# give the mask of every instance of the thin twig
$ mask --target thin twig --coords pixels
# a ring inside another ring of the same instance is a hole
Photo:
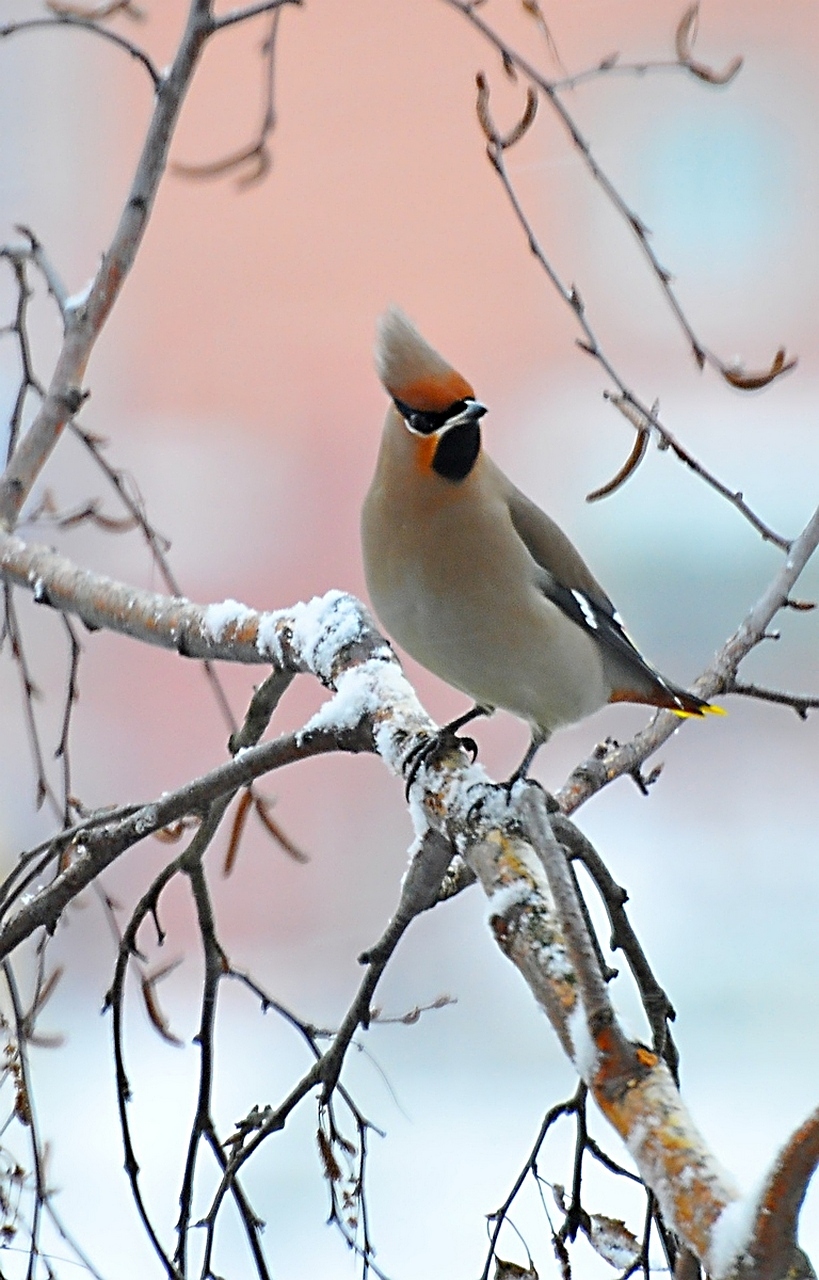
[[[21,371],[20,383],[9,420],[9,434],[6,449],[6,463],[14,452],[19,436],[29,392],[34,392],[41,401],[45,394],[45,389],[35,373],[27,324],[27,311],[32,292],[28,282],[26,269],[28,252],[5,247],[0,250],[0,256],[7,260],[14,274],[17,291],[17,302],[14,319],[3,332],[16,335]]]
[[[628,899],[626,891],[617,884],[592,844],[573,824],[560,814],[553,814],[550,819],[557,838],[565,847],[570,858],[575,858],[584,865],[595,885],[605,906],[612,931],[611,948],[622,950],[637,985],[642,1003],[652,1032],[654,1052],[664,1058],[678,1084],[679,1056],[668,1026],[677,1016],[668,996],[656,979],[625,911],[625,904]]]
[[[67,422],[75,415],[85,399],[82,382],[90,355],[131,268],[145,232],[160,181],[165,170],[169,145],[181,106],[210,31],[210,0],[192,0],[185,28],[169,72],[158,79],[149,59],[142,59],[152,75],[156,90],[155,106],[131,186],[117,228],[88,293],[67,311],[64,339],[44,401],[25,435],[20,441],[0,481],[0,522],[7,530],[13,527],[38,475],[53,450]],[[123,38],[103,27],[73,19],[42,19],[39,24],[79,26],[123,44]],[[11,34],[25,29],[23,23],[0,28],[0,34]]]
[[[583,334],[578,346],[598,362],[617,389],[617,395],[607,393],[607,397],[637,428],[639,441],[622,473],[609,485],[603,487],[603,491],[611,491],[633,472],[645,453],[646,433],[653,430],[662,446],[670,448],[676,457],[738,510],[763,538],[786,550],[790,549],[790,542],[767,525],[747,504],[742,493],[727,486],[697,460],[668,430],[660,421],[656,405],[651,407],[641,401],[626,384],[602,348],[589,320],[584,302],[576,288],[565,284],[546,255],[523,208],[510,178],[504,157],[505,141],[496,131],[489,115],[486,82],[479,74],[478,81],[479,116],[488,139],[487,152],[519,224],[526,235],[529,248],[558,294],[571,309]],[[446,0],[459,6],[459,0]],[[598,490],[591,497],[599,496],[602,491]]]
[[[42,1208],[48,1197],[44,1176],[42,1149],[39,1134],[32,1090],[22,1007],[13,967],[6,958],[3,962],[3,972],[14,1016],[17,1054],[20,1066],[20,1077],[18,1086],[23,1093],[17,1104],[30,1135],[31,1155],[35,1179],[34,1206],[30,1231],[30,1246],[26,1280],[32,1280],[39,1255],[39,1240]]]
[[[766,589],[735,632],[722,647],[713,661],[695,683],[696,691],[705,698],[711,698],[728,689],[742,660],[764,637],[772,620],[780,609],[787,607],[790,592],[819,544],[819,507],[793,543],[789,553]],[[615,779],[631,772],[663,745],[680,726],[680,720],[668,712],[657,712],[648,726],[627,743],[592,755],[577,766],[555,797],[564,813],[570,814],[599,790]]]
[[[819,697],[777,691],[761,687],[751,683],[744,683],[733,679],[728,686],[726,692],[748,697],[767,702],[791,707],[800,719],[807,720],[809,710],[819,708]]]
[[[246,21],[260,15],[281,9],[284,5],[289,4],[300,6],[304,0],[259,0],[259,3],[252,4],[243,8],[231,10],[225,14],[212,18],[212,31],[218,31],[235,24]]]
[[[87,18],[67,14],[62,16],[46,17],[22,20],[0,26],[0,38],[14,35],[29,30],[58,27],[75,29],[89,32],[121,48],[142,65],[150,76],[155,90],[159,90],[162,83],[161,74],[145,50],[115,31]]]
[[[145,1231],[170,1280],[185,1280],[163,1247],[146,1206],[139,1181],[140,1168],[135,1152],[128,1113],[131,1090],[125,1066],[123,1036],[124,988],[130,957],[137,952],[136,940],[141,924],[147,916],[155,914],[158,900],[167,884],[179,873],[184,853],[163,868],[155,878],[137,905],[123,934],[118,953],[113,982],[106,996],[105,1007],[112,1009],[112,1027],[117,1101],[124,1152],[124,1165],[134,1203]]]
[[[28,241],[28,251],[31,261],[35,265],[45,281],[49,293],[53,298],[63,319],[65,319],[66,307],[68,300],[68,292],[62,279],[46,252],[44,247],[31,228],[27,225],[18,223],[15,229]]]
[[[488,1222],[493,1224],[490,1236],[489,1248],[480,1280],[488,1280],[492,1262],[495,1258],[500,1234],[512,1205],[530,1174],[536,1174],[538,1157],[550,1129],[561,1116],[575,1114],[580,1103],[581,1094],[585,1095],[585,1086],[581,1081],[575,1094],[571,1099],[555,1105],[546,1113],[530,1154],[501,1206],[487,1217]]]
[[[32,677],[25,651],[23,639],[12,594],[12,589],[8,583],[4,583],[5,630],[9,640],[12,658],[17,665],[20,677],[23,707],[36,778],[36,804],[39,809],[47,798],[59,818],[63,817],[63,810],[47,776],[39,731],[34,711],[34,700],[40,693]]]
[[[217,1135],[211,1112],[211,1102],[214,1066],[214,1031],[219,980],[227,971],[226,959],[216,936],[213,910],[206,878],[202,866],[202,858],[219,822],[206,822],[200,832],[209,831],[209,838],[195,837],[185,855],[180,868],[188,878],[197,913],[197,920],[204,958],[204,978],[202,988],[200,1024],[196,1038],[200,1051],[200,1072],[196,1110],[192,1124],[179,1202],[180,1212],[177,1227],[177,1245],[174,1260],[183,1275],[187,1274],[187,1240],[190,1223],[198,1151],[201,1140],[205,1138],[216,1156],[223,1173],[229,1163]],[[262,1224],[250,1207],[238,1181],[233,1178],[231,1188],[245,1231],[260,1280],[271,1280],[259,1237]],[[210,1276],[209,1245],[203,1265],[203,1276]]]
[[[84,429],[73,419],[69,425],[73,434],[84,446],[112,486],[132,519],[140,529],[151,554],[152,559],[168,589],[174,596],[183,597],[183,592],[167,557],[168,541],[148,520],[143,499],[130,476],[110,464],[102,452],[100,440]],[[220,679],[212,663],[206,660],[202,665],[205,676],[211,687],[224,719],[231,733],[236,730],[237,724]]]
[[[440,883],[452,854],[450,843],[439,834],[430,831],[416,855],[404,880],[398,907],[382,937],[361,959],[367,968],[357,993],[330,1044],[277,1108],[266,1111],[253,1130],[245,1129],[235,1147],[226,1172],[211,1202],[205,1221],[211,1231],[231,1182],[244,1164],[270,1135],[283,1127],[292,1112],[305,1096],[320,1088],[320,1102],[326,1106],[339,1086],[339,1080],[346,1054],[358,1029],[369,1025],[373,995],[388,962],[413,919],[435,904]],[[379,1275],[370,1251],[365,1258],[367,1266]],[[361,1246],[345,1232],[347,1243],[359,1253]]]
[[[557,115],[594,180],[633,234],[664,294],[667,302],[686,338],[696,362],[701,369],[707,361],[732,385],[746,390],[766,385],[793,367],[795,360],[787,361],[784,350],[778,351],[768,370],[752,374],[728,365],[699,342],[672,286],[672,274],[662,265],[651,247],[648,230],[639,215],[629,206],[596,158],[589,143],[561,98],[555,81],[548,79],[499,36],[479,14],[473,0],[444,0],[471,23],[501,55],[505,67],[515,67],[539,90]],[[737,73],[742,59],[735,59],[724,74],[716,73],[692,58],[693,29],[691,24],[683,31],[685,18],[677,30],[677,50],[680,67],[711,84],[725,84]]]
[[[175,173],[183,177],[197,179],[218,178],[232,172],[238,172],[236,184],[239,189],[247,188],[261,181],[271,168],[272,162],[269,141],[276,126],[275,88],[276,47],[279,23],[283,3],[301,3],[301,0],[275,0],[275,2],[255,11],[233,16],[231,21],[240,21],[259,12],[272,11],[269,33],[262,47],[264,59],[264,80],[262,120],[255,138],[248,145],[215,161],[197,164],[175,162],[172,167]],[[215,23],[216,28],[230,24],[219,18]]]
[[[66,687],[61,734],[55,755],[63,764],[63,825],[66,829],[71,825],[72,813],[76,806],[72,796],[70,754],[69,745],[72,713],[79,696],[78,681],[78,669],[81,652],[81,646],[71,621],[66,615],[62,615],[62,622],[67,636],[69,648],[69,664]]]

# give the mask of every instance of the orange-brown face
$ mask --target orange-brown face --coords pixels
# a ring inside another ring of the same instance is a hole
[[[461,481],[469,474],[480,452],[480,434],[479,420],[486,412],[486,407],[469,395],[451,402],[441,409],[421,409],[395,396],[393,402],[411,439],[414,463],[419,473],[427,475],[433,472],[449,481]]]
[[[432,470],[434,458],[438,448],[439,440],[438,436],[434,434],[426,435],[412,434],[413,453],[413,459],[416,469],[425,475]]]

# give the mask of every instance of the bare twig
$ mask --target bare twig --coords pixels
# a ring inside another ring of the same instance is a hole
[[[477,105],[478,116],[488,141],[487,154],[497,174],[516,217],[527,238],[529,249],[564,302],[570,307],[583,334],[577,345],[598,362],[617,389],[617,393],[605,393],[607,397],[627,418],[637,430],[638,436],[629,459],[613,481],[588,496],[592,500],[616,490],[635,470],[645,453],[649,433],[655,433],[661,447],[668,447],[691,470],[736,507],[763,538],[788,551],[790,543],[761,520],[745,501],[742,493],[729,488],[690,454],[660,421],[656,405],[650,407],[642,402],[623,380],[603,350],[589,321],[585,305],[576,288],[565,284],[546,255],[525,212],[509,176],[504,154],[509,144],[508,139],[498,133],[489,114],[487,82],[480,72],[477,77],[478,94]],[[459,6],[459,0],[446,0]]]
[[[740,663],[763,638],[772,620],[779,610],[786,607],[790,591],[819,544],[819,507],[793,544],[783,565],[735,633],[723,646],[712,663],[695,683],[696,690],[706,699],[729,689]],[[627,743],[590,756],[577,767],[556,796],[563,813],[570,814],[605,785],[638,767],[680,728],[680,721],[670,713],[658,712],[648,726]]]
[[[39,809],[47,798],[58,817],[63,817],[63,810],[48,778],[34,707],[34,699],[39,696],[39,690],[32,677],[25,650],[11,587],[5,582],[3,589],[5,618],[4,631],[9,640],[11,655],[18,668],[21,683],[22,701],[32,757],[35,769],[36,785],[36,804]]]
[[[301,5],[302,0],[259,0],[259,2],[244,7],[231,10],[224,14],[212,19],[212,30],[218,31],[235,24],[246,21],[260,15],[275,11],[287,4]]]
[[[20,1069],[18,1084],[19,1093],[17,1105],[19,1116],[30,1132],[31,1156],[35,1179],[35,1190],[27,1274],[27,1280],[32,1280],[39,1254],[39,1239],[42,1210],[48,1196],[44,1175],[42,1150],[35,1110],[22,1007],[14,971],[8,959],[3,962],[3,972],[13,1013],[16,1033],[16,1046]]]
[[[14,35],[29,30],[59,27],[87,31],[121,48],[142,65],[150,77],[155,91],[159,90],[162,84],[162,76],[148,54],[140,47],[117,32],[99,24],[90,18],[67,12],[63,15],[22,20],[0,26],[0,38]]]
[[[451,843],[440,834],[430,830],[415,856],[404,881],[398,907],[383,936],[360,960],[368,966],[357,993],[330,1045],[279,1106],[260,1115],[254,1126],[243,1131],[205,1220],[211,1230],[235,1175],[269,1135],[281,1129],[296,1106],[316,1089],[320,1089],[320,1103],[325,1106],[329,1104],[337,1088],[346,1053],[358,1029],[369,1025],[373,995],[388,962],[413,919],[436,904],[440,884],[452,854]],[[377,1275],[383,1275],[375,1266],[371,1247],[365,1237],[364,1253],[366,1264]],[[362,1246],[344,1229],[343,1218],[337,1222],[350,1246],[361,1252]]]
[[[580,1098],[586,1094],[586,1086],[581,1082],[575,1094],[571,1099],[555,1105],[546,1113],[531,1152],[503,1203],[499,1208],[489,1215],[487,1221],[492,1224],[488,1251],[480,1280],[489,1280],[491,1266],[497,1255],[497,1247],[501,1232],[513,1204],[530,1174],[537,1175],[537,1162],[546,1137],[557,1120],[564,1116],[575,1114],[580,1103]]]
[[[28,241],[28,254],[32,263],[37,267],[45,282],[49,293],[53,298],[64,320],[68,296],[68,292],[63,281],[54,265],[47,254],[43,245],[30,227],[18,223],[15,229]]]
[[[238,171],[236,186],[241,189],[249,187],[261,181],[270,170],[272,163],[269,141],[276,126],[275,91],[275,57],[279,22],[283,3],[300,3],[302,0],[278,0],[254,11],[226,17],[235,22],[272,9],[269,33],[262,46],[264,61],[264,83],[262,120],[255,138],[250,144],[218,160],[209,163],[191,164],[175,162],[172,167],[174,172],[183,177],[194,178],[216,178]],[[216,28],[231,24],[223,19],[215,20]]]
[[[675,1010],[667,994],[657,981],[624,909],[628,896],[625,890],[616,883],[598,853],[578,828],[559,813],[551,815],[551,823],[557,838],[566,848],[569,856],[583,863],[593,881],[604,903],[612,929],[611,947],[623,951],[635,980],[652,1033],[654,1052],[666,1061],[674,1079],[678,1083],[679,1056],[667,1023],[676,1019]]]
[[[167,152],[181,106],[211,27],[209,0],[192,0],[187,23],[168,74],[158,77],[148,58],[141,57],[154,79],[156,103],[131,188],[113,238],[87,295],[66,311],[65,336],[44,401],[25,436],[20,441],[0,482],[0,525],[12,529],[34,483],[68,421],[76,414],[84,399],[82,383],[90,355],[132,265],[143,236],[167,159]],[[82,26],[108,38],[115,36],[108,28],[70,18],[41,20],[45,22]],[[23,23],[0,28],[0,36],[25,29]]]
[[[55,754],[62,763],[63,773],[63,825],[66,829],[71,825],[72,813],[76,807],[71,788],[71,771],[69,745],[72,713],[79,696],[78,681],[78,668],[81,651],[81,646],[71,621],[67,616],[63,614],[62,619],[69,646],[69,663],[66,687],[61,735]]]
[[[792,367],[796,361],[786,359],[784,350],[778,352],[769,369],[761,373],[749,374],[724,362],[698,340],[673,289],[671,273],[662,265],[651,247],[648,230],[640,217],[626,202],[612,180],[599,164],[587,140],[560,96],[556,82],[547,78],[498,35],[479,14],[473,0],[444,0],[471,23],[501,55],[504,65],[519,70],[545,98],[560,120],[594,180],[634,235],[642,252],[659,284],[700,368],[707,362],[733,385],[743,389],[751,389],[766,385]],[[693,59],[690,52],[691,39],[686,37],[687,43],[684,48],[678,39],[678,60],[682,68],[711,84],[726,83],[739,71],[741,60],[734,60],[726,73],[716,73]],[[496,164],[491,152],[492,141],[490,136],[490,159]]]
[[[112,485],[127,511],[131,520],[139,527],[151,554],[153,561],[170,592],[180,598],[184,594],[167,557],[169,542],[148,519],[143,499],[132,478],[121,470],[111,465],[103,454],[100,440],[84,429],[73,419],[69,425],[74,435],[81,442]],[[236,730],[236,721],[219,677],[212,664],[207,660],[202,664],[205,677],[210,685],[225,722],[231,732]]]
[[[162,870],[139,901],[123,934],[118,953],[114,979],[107,995],[105,1005],[111,1008],[116,1081],[117,1102],[125,1157],[125,1170],[129,1181],[132,1197],[144,1229],[170,1280],[185,1280],[164,1248],[145,1204],[139,1180],[140,1167],[135,1152],[128,1114],[131,1090],[124,1059],[123,1035],[124,985],[131,956],[137,952],[137,936],[142,923],[147,916],[155,915],[158,901],[165,887],[179,872],[184,853]]]
[[[209,1143],[224,1173],[228,1161],[217,1135],[211,1112],[214,1060],[214,1032],[218,983],[228,969],[227,960],[217,939],[210,895],[202,864],[206,843],[195,837],[190,849],[186,853],[181,868],[188,878],[196,908],[199,931],[203,949],[205,973],[202,989],[200,1024],[196,1039],[200,1050],[200,1073],[196,1111],[192,1125],[181,1191],[175,1261],[183,1275],[187,1273],[187,1239],[190,1223],[198,1148],[203,1137]],[[261,1246],[260,1231],[263,1225],[250,1208],[239,1182],[233,1178],[231,1188],[260,1280],[269,1280],[269,1273]],[[210,1275],[209,1255],[203,1264],[203,1275]]]
[[[27,311],[31,293],[26,271],[28,252],[5,247],[0,250],[0,256],[7,260],[14,274],[17,288],[17,303],[14,320],[3,332],[15,334],[17,341],[21,371],[20,383],[9,420],[9,433],[6,450],[6,461],[10,458],[16,446],[23,421],[24,411],[29,393],[34,392],[41,400],[45,393],[43,385],[37,377],[34,368],[27,326]]]
[[[751,683],[743,683],[733,679],[728,685],[726,692],[753,698],[758,700],[791,707],[800,719],[807,720],[809,710],[819,708],[819,697],[806,695],[786,693],[764,688]]]

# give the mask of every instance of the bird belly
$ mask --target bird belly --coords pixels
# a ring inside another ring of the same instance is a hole
[[[585,717],[606,703],[610,691],[596,643],[533,586],[522,582],[520,593],[509,593],[503,602],[489,583],[474,582],[466,599],[462,589],[438,580],[431,582],[415,558],[405,559],[398,574],[396,560],[392,558],[389,584],[380,589],[378,572],[367,575],[370,594],[380,619],[399,645],[423,666],[482,705],[505,709],[547,733]]]
[[[549,600],[537,586],[538,566],[515,531],[502,497],[474,501],[469,491],[473,476],[458,487],[432,480],[425,489],[412,491],[399,474],[388,485],[377,475],[363,507],[362,527],[365,575],[371,600],[381,623],[402,648],[420,664],[482,705],[505,709],[546,733],[586,717],[606,703],[611,692],[597,641]]]

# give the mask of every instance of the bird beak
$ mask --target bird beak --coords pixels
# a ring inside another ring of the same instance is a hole
[[[487,413],[487,406],[476,400],[468,399],[464,401],[464,408],[457,414],[448,419],[446,425],[448,430],[455,426],[465,425],[477,421]]]

